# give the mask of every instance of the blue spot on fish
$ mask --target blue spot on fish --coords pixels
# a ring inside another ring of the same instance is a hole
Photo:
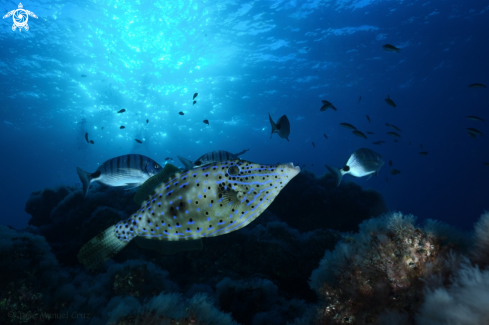
[[[203,197],[199,194],[198,197],[199,199]]]
[[[186,223],[190,224],[194,224],[195,222],[196,221],[191,221],[193,222],[189,221]]]
[[[149,221],[149,225],[152,225],[151,221],[150,223]]]
[[[207,221],[210,221],[212,219],[209,217],[208,216]]]
[[[186,212],[187,215],[189,213],[187,209]]]

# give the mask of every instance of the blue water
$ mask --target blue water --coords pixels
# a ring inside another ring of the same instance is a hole
[[[30,216],[23,210],[31,192],[54,186],[79,184],[76,167],[92,172],[103,162],[113,157],[130,153],[144,154],[161,163],[171,156],[179,166],[177,154],[192,159],[214,150],[240,151],[251,148],[242,158],[259,163],[294,162],[319,175],[326,173],[325,164],[341,167],[351,153],[364,146],[381,154],[386,163],[375,178],[344,178],[381,193],[390,209],[415,214],[419,219],[434,218],[469,230],[489,203],[489,151],[489,88],[467,88],[474,83],[489,85],[489,4],[483,1],[115,1],[25,1],[23,7],[39,17],[28,19],[29,31],[12,31],[12,16],[0,21],[0,169],[3,175],[0,190],[1,223],[19,228],[26,226]],[[286,113],[291,123],[290,142],[270,134],[269,112],[275,120]],[[352,124],[360,130],[375,132],[367,140],[353,135],[351,131],[340,126],[343,121]],[[393,124],[401,129],[401,138],[397,144],[385,133],[393,130],[384,124]],[[0,1],[2,16],[17,8],[18,2]],[[331,101],[338,110],[321,112],[321,100]],[[472,126],[485,134],[472,139],[464,130]],[[390,43],[401,49],[400,53],[387,52],[381,47]],[[398,106],[394,109],[384,101],[388,94]],[[466,115],[476,115],[487,122],[469,121]],[[83,137],[87,131],[95,144],[88,144]],[[390,175],[391,168],[401,170],[399,175]],[[379,147],[371,142],[379,140],[387,141]],[[199,93],[194,106],[191,99],[195,92]],[[419,156],[419,151],[428,151],[428,156]]]

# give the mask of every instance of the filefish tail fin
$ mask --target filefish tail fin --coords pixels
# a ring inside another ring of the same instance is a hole
[[[325,165],[326,167],[333,176],[335,179],[337,188],[340,184],[342,179],[343,174],[341,169],[327,165]]]
[[[115,232],[116,228],[116,224],[105,230],[85,244],[80,250],[77,256],[80,263],[84,265],[87,269],[94,270],[101,266],[106,261],[115,255],[127,245],[132,238],[127,239],[126,241],[118,239]]]
[[[271,117],[270,113],[269,115],[269,120],[271,124],[272,129],[271,133],[271,137],[269,138],[272,138],[273,132],[274,134],[277,129],[277,126]]]
[[[190,161],[190,160],[180,156],[177,156],[178,158],[182,163],[185,167],[185,170],[189,170],[193,168],[194,166],[194,162]]]
[[[84,199],[86,196],[91,183],[92,178],[90,177],[90,173],[86,172],[80,168],[78,166],[77,168],[77,172],[80,179],[82,183],[83,187],[83,191]]]

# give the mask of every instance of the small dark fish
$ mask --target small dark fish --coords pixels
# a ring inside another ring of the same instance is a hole
[[[193,102],[193,106],[194,105],[198,102],[194,100]]]
[[[314,148],[315,148],[315,143],[313,142],[311,142]]]
[[[373,142],[373,144],[378,145],[383,144],[381,143],[385,143],[386,142],[381,140],[379,141]]]
[[[472,133],[468,132],[467,132],[470,137],[472,138],[476,138],[476,135]]]
[[[203,124],[204,123],[208,125],[210,125],[208,120],[203,120]]]
[[[166,160],[164,161],[169,160],[174,160],[170,157],[168,157],[164,159]]]
[[[366,131],[367,134],[374,135],[375,133],[370,131]]]
[[[411,145],[411,142],[409,142],[409,145]]]
[[[362,98],[360,95],[358,103],[360,103],[360,102]]]
[[[125,126],[120,126],[120,129],[125,129]]]
[[[420,148],[423,149],[423,145],[421,144],[420,143]]]
[[[419,155],[427,156],[428,154],[428,152],[424,151],[423,152],[419,152]]]
[[[82,78],[86,78],[87,76],[83,74],[81,76]],[[470,87],[470,86],[469,85],[469,87]]]
[[[468,86],[470,88],[488,88],[484,85],[479,83],[475,83]]]
[[[367,136],[363,133],[361,131],[355,130],[351,132],[356,136],[361,137],[365,139],[367,139]]]
[[[272,119],[270,113],[269,116],[269,120],[271,124],[272,129],[271,134],[271,138],[273,134],[273,133],[277,133],[280,137],[289,140],[288,138],[290,134],[290,123],[286,115],[284,115],[278,119],[278,120],[276,124]]]
[[[340,123],[340,126],[342,126],[346,128],[356,130],[357,128],[352,125],[348,123]]]
[[[484,119],[480,118],[476,116],[467,116],[466,118],[470,120],[485,122]]]
[[[395,108],[397,106],[391,98],[390,100],[389,94],[388,96],[385,100],[385,101],[388,105],[393,107]]]
[[[334,111],[338,111],[337,110],[333,105],[333,104],[328,101],[324,100],[322,100],[323,105],[320,109],[320,111],[325,111],[329,108],[333,109]]]
[[[127,111],[124,109],[119,110],[117,113],[123,113]]]
[[[390,44],[386,44],[381,47],[386,51],[391,52],[395,52],[400,53],[401,49],[398,48]]]
[[[400,171],[396,169],[393,169],[389,172],[391,173],[389,174],[396,175],[402,172],[400,172]]]
[[[386,123],[385,122],[386,126],[394,128],[396,130],[401,132],[401,129],[397,127],[396,126],[391,124]]]
[[[370,117],[367,115],[366,116],[366,117],[370,124],[371,120]]]
[[[147,118],[146,123],[149,123],[149,120]]]
[[[183,115],[185,114],[181,111],[177,114],[182,115]]]
[[[398,133],[392,132],[387,132],[387,134],[391,136],[400,138],[401,137]]]
[[[141,144],[143,142],[141,140],[137,139],[135,139],[136,142]]]
[[[198,95],[198,93],[194,93],[193,98],[194,101],[195,99]]]
[[[389,166],[392,166],[393,164],[391,160],[389,162]]]
[[[398,140],[396,139],[394,139],[394,142],[398,143]]]
[[[478,130],[474,128],[467,128],[467,130],[466,128],[467,132],[472,134],[477,135],[483,136],[482,132],[481,132]]]
[[[91,142],[89,143],[94,144],[94,141],[92,140],[89,141]]]
[[[323,136],[327,139],[328,139],[327,135],[323,134]]]
[[[104,130],[104,127],[101,127],[101,130]]]
[[[85,138],[88,144],[89,141],[88,138],[88,133],[85,134]]]

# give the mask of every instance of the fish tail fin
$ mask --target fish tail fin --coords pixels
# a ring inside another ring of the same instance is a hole
[[[271,133],[271,137],[269,138],[272,138],[273,132],[274,134],[277,129],[277,126],[271,117],[270,113],[269,115],[269,120],[271,124],[272,129]]]
[[[77,256],[80,263],[84,265],[87,269],[94,270],[101,266],[104,262],[115,255],[127,245],[132,238],[127,239],[126,241],[119,239],[116,235],[116,225],[113,225],[105,230],[85,244],[80,250]]]
[[[343,173],[341,169],[327,165],[325,165],[326,167],[333,176],[335,179],[337,188],[340,184],[342,179]]]
[[[92,180],[92,178],[90,175],[90,173],[86,172],[80,168],[78,166],[77,168],[77,172],[80,179],[82,183],[83,187],[83,191],[84,199],[86,196]]]
[[[193,168],[194,166],[194,162],[190,161],[190,160],[180,156],[177,156],[178,158],[182,163],[185,167],[185,170],[189,170]]]

